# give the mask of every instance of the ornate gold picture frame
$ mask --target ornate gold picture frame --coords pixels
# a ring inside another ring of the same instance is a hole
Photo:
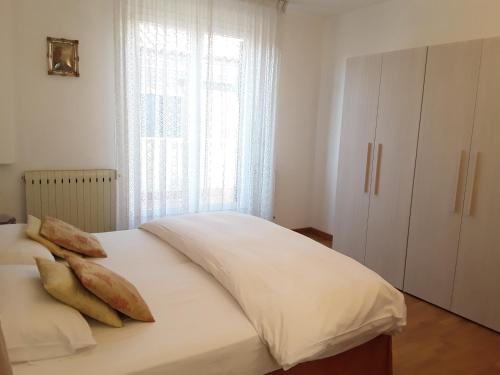
[[[78,40],[70,40],[58,38],[47,37],[47,46],[48,50],[47,54],[48,62],[48,75],[57,75],[79,77],[79,69]]]

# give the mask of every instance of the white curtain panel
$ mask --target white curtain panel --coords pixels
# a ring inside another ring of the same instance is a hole
[[[275,99],[278,56],[276,42],[278,11],[276,1],[254,0],[115,0],[116,32],[117,137],[117,166],[120,173],[118,215],[119,229],[132,228],[154,218],[176,214],[218,210],[235,210],[271,219],[273,204]]]

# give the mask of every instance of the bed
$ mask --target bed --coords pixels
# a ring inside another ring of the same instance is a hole
[[[160,222],[157,228],[148,228],[98,234],[98,238],[108,253],[108,258],[96,261],[123,275],[139,289],[155,315],[156,323],[148,324],[128,320],[125,327],[116,330],[89,319],[97,346],[66,357],[12,365],[15,375],[73,374],[139,374],[143,375],[166,374],[274,374],[335,374],[352,375],[363,374],[392,375],[391,340],[389,335],[398,332],[405,323],[406,311],[396,290],[393,299],[386,304],[395,312],[390,324],[370,324],[361,332],[346,338],[333,354],[325,352],[315,357],[307,358],[300,363],[278,364],[272,348],[248,314],[248,306],[234,295],[217,273],[212,274],[206,264],[193,262],[194,255],[178,249],[187,246],[196,245],[196,238],[191,242],[182,236],[182,229],[177,239],[166,241],[160,233],[153,233],[165,224]],[[294,233],[293,240],[313,245],[312,241]],[[209,237],[198,231],[204,241],[210,243]],[[263,230],[256,238],[266,237]],[[188,225],[185,230],[192,231]],[[289,369],[284,373],[282,367]]]

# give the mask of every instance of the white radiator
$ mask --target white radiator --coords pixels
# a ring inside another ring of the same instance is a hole
[[[48,170],[46,171],[26,171],[24,177],[25,181],[27,213],[42,219],[46,215],[55,217],[65,221],[87,232],[103,232],[116,230],[116,182],[117,174],[115,170]]]

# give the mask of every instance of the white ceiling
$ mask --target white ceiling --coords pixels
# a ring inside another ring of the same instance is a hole
[[[388,0],[289,0],[289,4],[294,7],[300,8],[313,11],[324,13],[333,14],[337,14],[349,12],[359,8],[366,7],[374,4],[381,3]]]

